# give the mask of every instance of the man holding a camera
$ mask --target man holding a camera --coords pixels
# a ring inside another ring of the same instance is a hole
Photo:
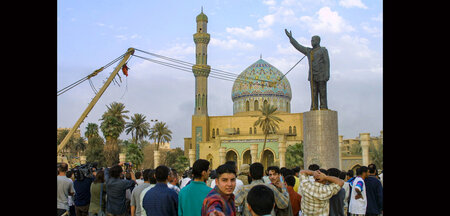
[[[73,184],[74,185],[75,193],[74,199],[75,207],[75,211],[77,216],[88,216],[90,200],[91,195],[90,192],[90,188],[91,184],[94,180],[94,176],[92,172],[92,167],[90,167],[88,163],[87,165],[83,165],[72,170],[74,172],[75,180]]]

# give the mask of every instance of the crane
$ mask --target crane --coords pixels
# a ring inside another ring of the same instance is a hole
[[[106,89],[110,84],[119,71],[125,64],[131,55],[133,55],[135,50],[134,48],[128,48],[127,52],[125,53],[123,58],[104,84],[89,104],[88,106],[79,118],[75,124],[70,130],[68,134],[65,137],[60,144],[57,149],[57,153],[58,153],[64,148],[75,131],[80,125],[84,120],[93,107],[95,105]],[[104,69],[103,68],[103,67],[94,72],[94,75]]]

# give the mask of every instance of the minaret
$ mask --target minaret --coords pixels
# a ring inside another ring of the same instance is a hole
[[[195,150],[195,160],[202,158],[206,158],[206,156],[202,155],[200,151],[200,146],[202,142],[209,141],[209,120],[207,106],[208,91],[207,90],[207,81],[211,67],[207,63],[207,46],[211,37],[207,32],[207,26],[208,18],[203,12],[203,7],[201,13],[196,18],[197,25],[196,32],[193,36],[194,41],[196,45],[196,64],[191,68],[195,77],[195,107],[194,114],[192,117],[192,136],[191,143],[193,144],[191,149]]]
[[[207,46],[210,40],[210,36],[207,32],[207,24],[208,20],[207,16],[203,12],[203,8],[201,12],[196,18],[197,26],[197,31],[193,36],[196,47],[196,64],[192,68],[195,78],[195,108],[194,115],[208,115],[207,106],[207,79],[209,75],[210,71],[210,67],[207,63]]]

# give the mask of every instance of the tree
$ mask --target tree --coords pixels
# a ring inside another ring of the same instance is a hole
[[[286,152],[286,167],[291,168],[293,168],[297,166],[303,167],[304,166],[303,155],[304,157],[303,150],[303,142],[299,143],[297,143],[293,145],[287,147]]]
[[[277,112],[277,107],[269,104],[268,103],[264,103],[261,110],[259,110],[261,113],[258,118],[259,119],[254,122],[254,127],[258,126],[262,129],[264,136],[264,142],[262,151],[264,152],[266,144],[267,136],[271,133],[275,134],[277,129],[279,129],[278,123],[283,121],[283,120],[276,116]]]
[[[157,152],[159,149],[159,147],[161,143],[170,142],[172,138],[171,133],[172,135],[172,131],[168,129],[168,126],[163,122],[158,122],[151,128],[150,133],[150,139],[154,139],[157,141],[156,150]]]
[[[98,131],[99,129],[97,124],[93,123],[88,123],[87,128],[86,126],[85,136],[88,140],[88,144],[89,142],[89,140],[94,137],[98,137],[99,135]]]
[[[125,131],[127,135],[131,132],[132,136],[134,139],[136,143],[143,140],[143,138],[149,135],[150,128],[150,124],[147,122],[145,118],[147,118],[142,114],[137,114],[139,113],[135,114],[131,118],[131,122],[126,123],[126,129]]]
[[[144,155],[142,151],[138,146],[137,144],[133,143],[132,143],[126,147],[126,155],[127,161],[131,162],[132,164],[136,165],[136,168],[138,168],[142,163],[144,159]]]
[[[101,120],[102,122],[100,126],[102,132],[106,140],[106,144],[104,148],[105,157],[107,165],[107,167],[119,162],[118,154],[119,156],[119,149],[117,140],[121,133],[124,131],[126,122],[125,123],[125,119],[129,119],[130,118],[124,114],[130,111],[126,110],[124,104],[116,102],[112,102],[109,106],[107,104],[107,110],[102,116]]]
[[[177,170],[178,173],[182,173],[188,166],[189,168],[189,161],[187,157],[183,155],[178,157],[177,156],[175,163],[171,166],[176,170]]]
[[[95,137],[90,138],[87,148],[85,152],[87,162],[96,162],[98,163],[98,167],[106,167],[107,165],[105,160],[104,151],[104,146],[105,146],[103,138],[99,136]]]
[[[164,164],[169,167],[173,167],[173,166],[176,162],[177,158],[182,156],[184,155],[184,151],[179,147],[176,148],[171,150],[167,152],[166,156],[165,156],[163,164]]]
[[[377,149],[373,143],[370,143],[369,149],[369,153],[372,163],[374,163],[378,169],[383,169],[383,144],[380,144]]]

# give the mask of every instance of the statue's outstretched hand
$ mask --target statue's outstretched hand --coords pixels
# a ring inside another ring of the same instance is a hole
[[[292,35],[291,31],[288,32],[286,28],[285,31],[286,35],[290,38],[292,37]]]

